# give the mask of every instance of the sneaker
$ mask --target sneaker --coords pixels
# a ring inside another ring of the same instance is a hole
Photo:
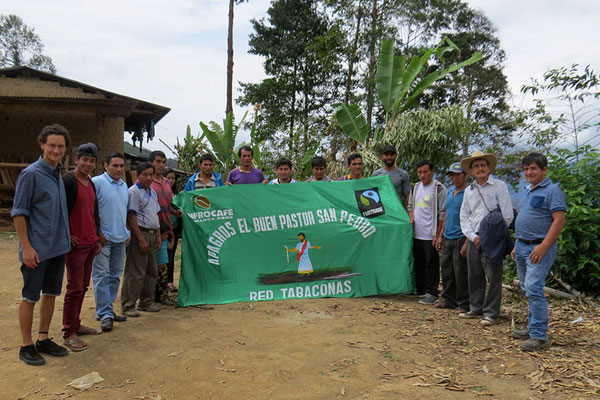
[[[158,312],[162,309],[161,308],[158,304],[154,303],[150,303],[148,306],[144,306],[138,305],[137,309],[138,311],[153,312]]]
[[[498,323],[498,319],[490,316],[485,316],[480,322],[481,325],[485,326],[489,326],[494,325]]]
[[[127,321],[127,317],[126,316],[122,316],[114,314],[113,315],[113,321],[116,322],[122,322]],[[98,317],[96,317],[96,321],[100,321],[102,320]]]
[[[512,338],[524,340],[529,339],[529,329],[527,328],[523,328],[525,329],[517,329],[512,331],[511,334]]]
[[[114,322],[113,318],[107,317],[101,321],[101,328],[103,332],[107,332],[112,330],[113,328],[113,322]]]
[[[134,309],[130,309],[122,312],[126,317],[131,317],[135,318],[140,316],[140,313]]]
[[[525,341],[520,345],[520,349],[525,352],[536,351],[542,350],[550,347],[551,345],[550,341],[548,340],[544,340],[530,337],[530,338]]]
[[[39,353],[34,345],[29,345],[27,346],[21,346],[19,350],[19,358],[27,364],[29,365],[36,366],[45,365],[45,360]]]
[[[432,295],[428,293],[418,302],[421,304],[431,305],[435,304],[438,300],[437,296]]]
[[[471,311],[467,311],[469,312],[461,312],[459,315],[459,317],[467,319],[479,319],[483,317],[481,314],[478,314]]]
[[[42,341],[37,340],[35,346],[38,352],[41,353],[47,354],[58,357],[68,356],[68,350],[64,347],[57,344],[53,342],[51,338],[48,338]]]
[[[170,299],[169,299],[162,302],[160,303],[166,306],[173,306],[171,307],[177,306],[178,303]]]

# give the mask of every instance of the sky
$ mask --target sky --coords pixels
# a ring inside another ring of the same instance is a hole
[[[148,148],[164,150],[171,156],[167,148],[159,142],[159,138],[172,147],[178,138],[183,139],[188,124],[194,133],[200,132],[199,122],[221,121],[224,116],[226,96],[226,49],[228,14],[228,2],[224,0],[130,0],[123,1],[61,0],[52,3],[42,0],[13,1],[0,0],[0,14],[17,14],[40,36],[45,46],[45,54],[53,59],[58,75],[120,94],[169,107],[171,111],[157,124],[155,140],[143,145]],[[600,73],[600,37],[597,33],[597,24],[600,19],[600,2],[588,0],[469,0],[469,5],[482,10],[498,29],[498,36],[507,55],[505,73],[514,96],[512,100],[516,106],[526,105],[529,100],[518,93],[521,85],[529,83],[531,77],[540,77],[547,69],[571,65],[574,61],[584,66],[589,64]],[[236,6],[234,34],[234,97],[239,95],[239,82],[257,82],[265,77],[261,57],[248,54],[248,37],[252,30],[251,19],[265,18],[270,0],[252,0]],[[238,119],[248,110],[234,106],[234,113]],[[248,140],[247,133],[242,132],[237,139]]]

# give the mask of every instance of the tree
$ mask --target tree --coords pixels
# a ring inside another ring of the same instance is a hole
[[[566,217],[566,223],[558,240],[558,253],[554,266],[555,273],[563,280],[578,290],[595,295],[600,295],[600,242],[598,238],[600,234],[600,151],[584,144],[577,152],[569,149],[559,149],[549,157],[548,177],[559,184],[565,195],[568,205]]]
[[[0,67],[21,66],[27,66],[49,72],[55,74],[56,70],[51,58],[43,54],[44,46],[39,36],[34,32],[34,28],[29,28],[20,17],[11,14],[7,16],[3,15],[0,16]]]
[[[597,101],[600,97],[600,75],[596,74],[588,65],[581,72],[578,64],[574,64],[570,67],[563,67],[546,71],[541,82],[533,78],[531,85],[522,85],[521,92],[535,96],[534,101],[536,106],[523,112],[524,129],[521,136],[525,136],[530,144],[547,149],[554,147],[562,143],[567,143],[573,146],[577,160],[579,157],[579,148],[600,136],[598,129],[600,125],[600,108]],[[581,134],[589,132],[589,137],[585,142],[580,143]]]
[[[496,29],[490,20],[480,11],[473,10],[465,6],[459,9],[455,15],[450,29],[442,34],[450,38],[462,51],[449,54],[441,64],[444,65],[466,59],[476,52],[484,54],[482,61],[468,66],[451,74],[444,80],[433,85],[431,90],[424,98],[423,104],[427,107],[432,104],[441,105],[462,105],[468,123],[463,134],[461,146],[463,158],[470,154],[470,147],[474,145],[480,148],[487,148],[498,155],[506,148],[512,146],[512,134],[516,127],[514,119],[510,113],[507,98],[509,94],[507,79],[503,72],[504,52],[500,47],[500,42],[496,35]]]
[[[328,124],[329,111],[333,103],[340,100],[344,74],[338,54],[342,48],[343,37],[339,28],[331,24],[326,14],[319,8],[317,0],[277,0],[269,7],[267,20],[253,20],[254,33],[250,35],[250,53],[265,57],[264,68],[268,77],[259,83],[241,83],[243,94],[238,100],[239,105],[251,105],[260,104],[261,112],[256,121],[259,134],[258,140],[266,140],[270,146],[298,162],[297,157],[318,146]]]
[[[234,62],[233,58],[234,54],[233,47],[233,35],[234,13],[234,6],[245,1],[243,0],[229,0],[228,25],[227,50],[227,72],[226,105],[225,115],[233,112],[233,68]]]
[[[439,45],[432,49],[425,49],[421,55],[412,57],[408,63],[405,55],[395,55],[393,40],[382,40],[377,69],[375,78],[377,85],[377,93],[386,113],[386,121],[385,130],[394,129],[394,121],[401,116],[403,112],[419,106],[419,99],[423,92],[434,83],[451,73],[481,60],[483,54],[476,52],[467,59],[459,63],[453,63],[441,69],[435,70],[418,79],[427,64],[436,60],[443,61],[446,53],[450,53],[459,50],[453,42],[445,37]],[[348,136],[362,144],[367,144],[369,135],[368,124],[362,114],[358,105],[338,104],[338,109],[335,116],[343,130]]]

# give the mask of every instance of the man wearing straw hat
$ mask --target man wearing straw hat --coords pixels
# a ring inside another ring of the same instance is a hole
[[[514,216],[510,197],[507,186],[504,182],[490,176],[495,169],[497,163],[496,158],[493,154],[485,154],[480,151],[475,151],[472,156],[461,160],[461,165],[463,170],[474,177],[474,183],[468,186],[465,192],[460,212],[460,220],[461,230],[468,239],[467,256],[469,296],[469,303],[470,311],[458,314],[461,318],[477,319],[481,318],[481,324],[487,326],[496,324],[500,313],[503,269],[502,259],[491,259],[485,256],[480,245],[479,229],[481,221],[491,212],[499,208],[507,228],[512,221]],[[486,294],[486,278],[489,285]]]

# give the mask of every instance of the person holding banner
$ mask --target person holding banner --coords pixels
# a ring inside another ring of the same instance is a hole
[[[351,180],[360,179],[364,178],[362,174],[364,166],[361,155],[357,153],[354,153],[348,156],[347,162],[348,166],[349,174],[339,177],[337,181]]]
[[[383,167],[373,172],[372,176],[389,175],[398,195],[402,202],[405,208],[407,207],[409,195],[411,189],[410,178],[407,172],[396,165],[397,152],[394,146],[390,145],[387,145],[383,147],[381,154],[381,159],[383,163]]]
[[[276,170],[278,178],[272,180],[268,183],[270,184],[293,183],[298,183],[295,179],[291,178],[292,170],[292,162],[286,158],[282,158],[277,161],[276,166]]]
[[[299,233],[298,236],[299,242],[296,246],[296,248],[290,249],[285,248],[287,252],[298,252],[297,257],[297,261],[299,262],[298,273],[305,277],[309,275],[313,272],[313,268],[308,253],[310,249],[321,249],[321,246],[311,246],[310,242],[306,238],[305,233]]]
[[[189,191],[207,188],[220,187],[225,185],[219,173],[213,172],[214,164],[214,157],[210,154],[207,153],[202,155],[198,165],[199,171],[192,175],[188,180],[184,188],[184,191]]]
[[[240,184],[266,183],[263,172],[253,166],[253,151],[251,147],[247,146],[244,146],[239,149],[238,154],[240,161],[240,166],[230,172],[227,181],[225,185]]]
[[[313,175],[306,181],[326,181],[328,182],[332,180],[329,177],[325,175],[326,169],[327,164],[325,158],[320,156],[312,157],[311,164],[311,168]]]

